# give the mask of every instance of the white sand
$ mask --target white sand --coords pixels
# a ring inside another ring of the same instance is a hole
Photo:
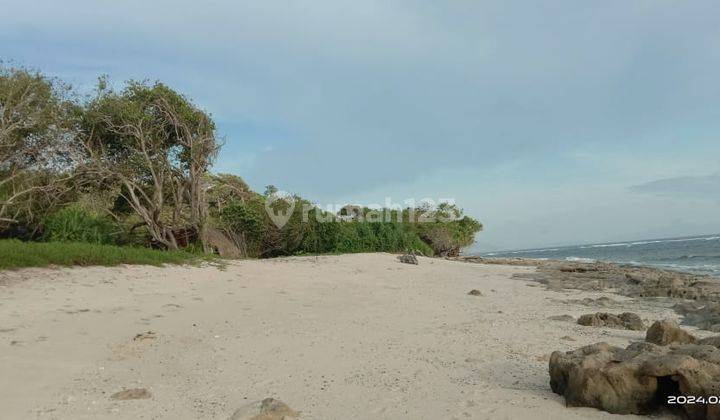
[[[561,300],[609,294],[548,291],[529,281],[511,279],[511,275],[532,268],[480,265],[421,258],[419,266],[402,264],[389,254],[354,255],[233,262],[223,271],[213,267],[136,267],[57,269],[34,269],[0,273],[0,418],[228,418],[237,407],[270,396],[283,400],[306,419],[445,419],[449,418],[536,419],[635,418],[615,416],[589,408],[565,408],[562,398],[549,391],[546,356],[553,350],[567,350],[602,340],[624,346],[644,333],[578,326],[572,323],[546,320],[547,316],[563,314],[577,315],[598,310]],[[153,395],[149,400],[112,401],[108,396],[125,388],[147,388]],[[676,316],[665,309],[626,306],[648,319]],[[156,339],[134,340],[136,333],[155,331]],[[467,296],[473,287],[483,291],[484,297]]]

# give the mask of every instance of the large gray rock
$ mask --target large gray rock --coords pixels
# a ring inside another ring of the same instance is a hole
[[[720,395],[720,349],[715,345],[720,343],[720,337],[712,337],[693,344],[676,344],[663,346],[648,342],[634,343],[625,348],[615,347],[605,343],[598,343],[567,352],[553,352],[549,361],[550,384],[553,391],[564,396],[567,405],[592,407],[618,414],[650,414],[666,404],[668,395],[701,397]],[[675,406],[691,419],[720,419],[720,404],[686,404]],[[674,332],[671,337],[680,336]]]
[[[642,319],[636,314],[627,312],[616,315],[608,313],[597,312],[599,313],[582,315],[578,320],[577,323],[585,326],[606,327],[620,329],[636,330],[641,331],[645,329]]]

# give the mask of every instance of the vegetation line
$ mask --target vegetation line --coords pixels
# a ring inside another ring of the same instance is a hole
[[[349,204],[336,214],[322,210],[296,194],[279,196],[275,187],[269,185],[263,193],[252,191],[238,175],[210,173],[221,144],[212,116],[183,95],[160,82],[129,81],[114,89],[103,76],[92,94],[82,96],[65,83],[28,69],[0,67],[0,238],[20,240],[2,242],[0,268],[51,264],[68,265],[184,262],[194,253],[217,254],[225,258],[268,257],[287,255],[362,252],[414,252],[426,255],[457,255],[462,247],[472,244],[482,225],[453,204],[400,209],[375,209]],[[281,227],[273,218],[279,212],[287,216]],[[162,254],[158,249],[174,252]]]
[[[113,266],[121,264],[137,264],[159,266],[166,264],[196,264],[203,260],[200,256],[183,251],[165,251],[145,248],[85,243],[61,242],[25,242],[17,240],[0,240],[0,269],[13,269],[27,267],[66,266]]]

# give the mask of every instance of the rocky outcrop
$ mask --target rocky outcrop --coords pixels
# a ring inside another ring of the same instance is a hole
[[[678,325],[674,320],[664,320],[660,321],[656,321],[648,330],[646,334],[646,342],[663,346],[671,344],[689,344],[693,343],[697,340],[693,335],[682,329]]]
[[[553,290],[574,289],[592,291],[605,291],[610,290],[621,295],[634,298],[668,298],[675,301],[675,310],[684,317],[683,323],[716,332],[720,332],[720,281],[712,277],[652,268],[623,265],[601,262],[592,263],[526,259],[522,258],[489,258],[469,256],[459,258],[460,261],[475,263],[534,266],[537,270],[513,276],[520,279],[536,281]]]
[[[720,343],[720,337],[714,337],[689,344],[660,345],[649,342],[636,342],[623,349],[604,343],[589,345],[570,352],[553,352],[549,361],[550,384],[553,391],[564,396],[567,405],[592,407],[618,414],[649,414],[668,404],[668,396],[681,396],[703,398],[720,395],[720,349],[715,345]],[[691,419],[720,419],[720,405],[703,403],[701,401],[694,404],[679,404],[674,406]],[[677,333],[678,326],[661,322],[653,325],[648,335],[651,339],[662,338],[666,341],[671,338],[691,336]]]
[[[637,314],[628,312],[623,313],[616,315],[608,313],[603,313],[599,312],[594,314],[587,314],[583,315],[578,319],[577,323],[584,326],[605,327],[641,331],[645,329],[645,326],[642,320]]]

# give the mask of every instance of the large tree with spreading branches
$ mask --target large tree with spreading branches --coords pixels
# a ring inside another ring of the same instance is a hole
[[[82,118],[82,137],[89,163],[83,168],[83,173],[100,183],[117,186],[120,196],[141,218],[155,242],[168,249],[178,249],[178,243],[175,232],[179,229],[191,228],[208,251],[207,230],[208,208],[204,180],[219,148],[215,133],[215,125],[210,115],[199,108],[185,97],[161,83],[130,82],[119,92],[111,89],[101,80],[95,97],[87,105]]]

